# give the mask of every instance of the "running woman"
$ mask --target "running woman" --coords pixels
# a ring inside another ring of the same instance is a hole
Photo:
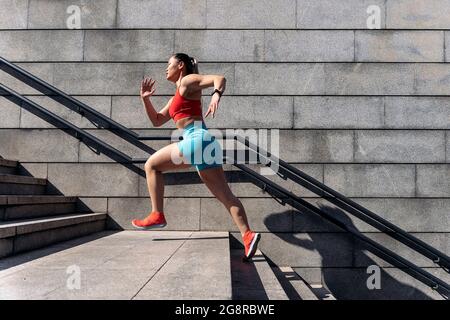
[[[172,143],[162,148],[149,157],[145,164],[147,184],[151,200],[152,210],[147,217],[141,220],[135,219],[131,223],[138,229],[147,229],[160,228],[166,226],[166,222],[163,211],[164,183],[163,172],[169,170],[183,169],[194,165],[201,179],[214,196],[226,207],[240,231],[245,249],[245,258],[250,259],[255,254],[261,235],[250,229],[245,211],[241,202],[231,191],[227,183],[222,166],[222,159],[223,153],[220,145],[208,131],[203,119],[201,103],[202,90],[211,87],[215,87],[205,118],[210,114],[214,117],[226,85],[226,78],[220,75],[202,75],[198,73],[197,60],[183,53],[176,53],[170,57],[166,70],[166,79],[176,84],[176,93],[160,111],[156,111],[150,100],[155,91],[154,85],[156,81],[149,78],[144,78],[141,83],[140,96],[148,116],[154,127],[158,127],[173,119],[177,128],[183,130],[183,140]],[[184,161],[176,161],[177,157]]]

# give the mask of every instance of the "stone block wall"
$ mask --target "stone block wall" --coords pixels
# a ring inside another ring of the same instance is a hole
[[[156,79],[156,92],[151,102],[160,110],[175,92],[175,87],[165,79],[165,68],[171,53],[184,52],[198,59],[200,74],[223,74],[227,80],[226,90],[215,118],[208,117],[205,122],[210,129],[279,129],[280,157],[319,180],[448,254],[450,250],[450,77],[450,0],[288,0],[284,1],[216,0],[99,0],[0,0],[0,55],[140,134],[170,134],[174,127],[173,121],[153,129],[139,100],[139,85],[144,74]],[[356,240],[312,214],[281,205],[251,183],[231,165],[224,165],[228,182],[245,207],[252,227],[264,233],[260,247],[275,264],[291,266],[308,281],[325,283],[338,298],[367,297],[435,297],[432,291],[375,256]],[[145,179],[102,155],[97,155],[73,138],[6,100],[0,99],[0,157],[19,160],[31,174],[48,179],[55,189],[66,195],[77,196],[94,211],[109,212],[111,228],[131,228],[130,219],[144,216],[151,208]],[[229,230],[239,239],[239,235],[226,210],[211,194],[193,170],[166,173],[165,204],[170,230]],[[0,72],[1,82],[134,157],[148,156],[112,134],[95,128],[90,122],[7,75]],[[372,237],[434,273],[440,272],[432,263],[417,256],[366,224],[340,211],[308,190],[275,176],[274,180],[311,202],[340,215],[364,234]],[[365,288],[366,268],[373,263],[383,267],[384,290],[371,292]],[[72,5],[80,9],[80,29],[68,29]],[[379,8],[380,29],[370,29],[371,6]],[[202,101],[205,114],[209,101],[209,90],[204,90]],[[170,142],[147,142],[155,150]],[[356,293],[345,289],[354,285]]]

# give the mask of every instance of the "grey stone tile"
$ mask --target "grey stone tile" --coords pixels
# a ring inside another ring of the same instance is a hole
[[[412,1],[404,0],[389,1],[386,3],[387,17],[386,28],[411,29],[430,29],[447,28],[450,24],[450,2],[447,0],[414,0]]]
[[[414,165],[391,164],[325,164],[324,184],[341,193],[348,197],[411,197],[415,196],[415,170]]]
[[[415,64],[415,94],[422,95],[447,95],[450,82],[450,67],[446,64]]]
[[[287,162],[353,162],[353,132],[346,130],[328,130],[324,131],[302,130],[280,130],[280,158]]]
[[[415,76],[416,64],[366,63],[344,64],[334,63],[336,64],[327,64],[323,67],[325,76],[324,81],[324,85],[325,89],[323,93],[330,95],[404,95],[415,94]],[[424,68],[428,71],[429,65]]]
[[[397,31],[385,30],[363,31],[355,30],[355,60],[363,62],[367,61],[388,62],[444,62],[443,31]]]
[[[143,75],[144,63],[93,63],[59,63],[54,69],[54,85],[59,89],[71,95],[110,95],[133,94],[138,94]]]
[[[217,0],[208,0],[207,11],[207,22],[206,27],[211,28],[271,28],[293,28],[296,26],[295,15],[295,10],[296,2],[292,0],[285,1],[282,5],[266,0],[257,2],[247,1],[242,1],[234,0],[225,2]]]
[[[28,4],[29,0],[2,0],[0,3],[3,9],[0,16],[0,29],[27,29],[27,24]]]
[[[447,164],[425,165],[417,165],[417,196],[432,197],[448,197],[450,194],[450,166]]]
[[[298,95],[321,94],[325,93],[325,77],[330,75],[325,75],[324,70],[324,64],[320,63],[311,64],[303,63],[272,63],[268,64],[254,63],[249,64],[237,64],[235,72],[234,94],[257,95]],[[261,79],[283,79],[283,81],[272,81],[270,86],[267,85],[267,81],[261,81]]]
[[[264,35],[265,37],[265,61],[308,61],[315,62],[328,61],[332,62],[341,61],[354,61],[354,31],[322,30],[307,31],[303,30],[267,30]]]
[[[294,128],[327,129],[366,128],[382,128],[384,123],[384,117],[383,98],[379,97],[358,97],[336,96],[328,96],[324,97],[316,96],[299,96],[294,98]]]
[[[137,61],[160,60],[161,56],[169,56],[173,53],[174,31],[170,30],[88,30],[86,34],[84,46],[84,61]]]
[[[450,123],[448,120],[450,117],[450,100],[446,97],[419,97],[384,97],[385,103],[385,126],[389,128],[410,129],[450,129]]]
[[[16,31],[1,31],[0,44],[0,50],[4,58],[9,60],[24,61],[83,61],[83,32],[78,30],[48,30],[44,31],[38,30],[18,30]]]
[[[190,0],[186,1],[176,0],[167,1],[159,0],[149,3],[144,1],[136,0],[127,1],[119,0],[117,14],[117,26],[120,28],[183,28],[205,28],[206,24],[206,1],[198,1]]]
[[[443,131],[419,131],[378,130],[374,131],[356,131],[355,140],[355,162],[384,162],[416,163],[425,162],[445,162],[445,135]]]
[[[68,163],[56,163],[54,164],[49,164],[48,173],[49,181],[57,189],[64,194],[69,194],[73,196],[104,196],[112,197],[117,196],[137,196],[138,192],[138,175],[121,165],[116,163],[106,164],[99,164],[89,163],[84,164],[76,163],[72,164]],[[77,183],[72,183],[76,179]]]
[[[48,129],[44,130],[35,130],[9,129],[7,130],[2,130],[2,134],[0,137],[0,154],[4,157],[12,159],[19,159],[25,162],[55,162],[59,161],[68,162],[78,161],[78,149],[79,141],[65,133],[59,130]]]

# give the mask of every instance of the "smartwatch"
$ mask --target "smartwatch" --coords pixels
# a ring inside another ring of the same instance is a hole
[[[215,94],[217,91],[219,93],[219,97],[223,96],[222,95],[222,92],[220,90],[216,89],[215,89],[213,93],[212,92],[211,96]]]

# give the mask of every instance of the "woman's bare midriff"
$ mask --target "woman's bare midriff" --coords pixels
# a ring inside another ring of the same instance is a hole
[[[193,117],[188,117],[180,119],[175,124],[178,129],[182,129],[187,125],[195,121],[203,121],[203,116],[191,116]]]

